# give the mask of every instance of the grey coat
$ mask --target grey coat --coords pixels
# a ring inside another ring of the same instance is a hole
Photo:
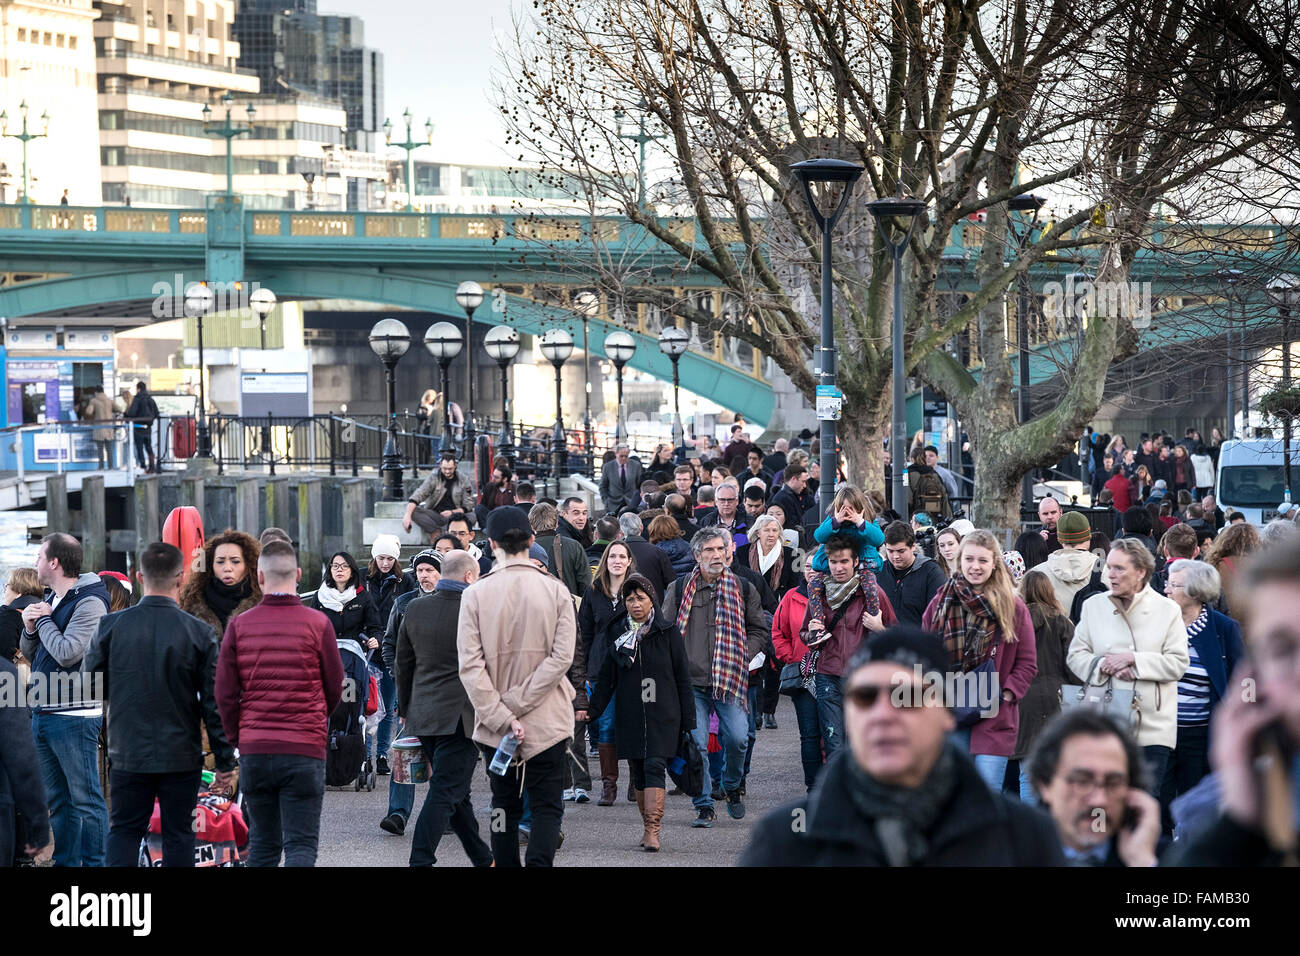
[[[398,696],[398,711],[405,717],[407,734],[418,736],[442,736],[454,733],[460,720],[466,737],[473,731],[474,712],[459,674],[457,635],[462,593],[457,591],[437,590],[430,594],[415,598],[407,606],[398,632],[394,674]]]

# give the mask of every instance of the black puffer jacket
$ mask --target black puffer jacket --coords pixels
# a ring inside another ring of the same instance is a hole
[[[378,619],[382,622],[387,622],[394,602],[397,597],[416,588],[416,582],[410,572],[402,572],[396,565],[387,575],[377,573],[366,578],[366,590],[375,606]]]
[[[589,702],[590,713],[602,714],[612,696],[615,706],[615,732],[618,759],[646,759],[650,757],[673,757],[677,752],[681,732],[695,729],[695,706],[682,638],[675,625],[667,621],[657,607],[649,631],[642,637],[631,665],[626,668],[620,666],[614,653],[606,653]],[[622,634],[627,628],[627,615],[619,615],[606,629]]]

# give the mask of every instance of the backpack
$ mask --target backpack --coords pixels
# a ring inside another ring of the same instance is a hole
[[[913,496],[913,511],[948,517],[950,513],[946,492],[941,479],[937,473],[931,472],[915,476],[917,480]]]
[[[1100,593],[1106,593],[1107,589],[1102,581],[1101,570],[1097,569],[1093,571],[1088,582],[1074,597],[1069,612],[1070,621],[1077,626],[1080,618],[1083,602],[1090,597]]]

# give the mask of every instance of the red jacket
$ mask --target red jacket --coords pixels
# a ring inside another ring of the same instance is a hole
[[[840,677],[854,653],[868,635],[862,620],[865,609],[865,600],[860,589],[849,602],[849,607],[833,630],[832,637],[819,646],[821,653],[816,666],[817,673]],[[877,583],[876,590],[883,626],[888,629],[897,623],[897,618],[886,594]],[[799,632],[805,631],[809,622],[809,615],[806,607]]]
[[[1013,757],[1016,747],[1019,723],[1019,702],[1025,695],[1037,671],[1036,638],[1030,613],[1021,598],[1015,596],[1014,624],[1017,640],[1008,643],[1000,634],[994,654],[998,677],[998,710],[996,715],[980,719],[971,729],[970,754]],[[923,628],[934,631],[941,596],[937,593],[929,604],[923,617]],[[1008,702],[1000,697],[1003,690],[1010,691],[1014,699]]]
[[[215,687],[218,708],[230,742],[245,754],[286,754],[326,759],[329,715],[341,699],[345,675],[333,626],[323,613],[303,606],[296,594],[267,594],[259,605],[230,620],[219,654]]]
[[[1121,475],[1111,477],[1103,486],[1111,491],[1113,496],[1113,503],[1116,510],[1122,512],[1127,510],[1132,505],[1132,486],[1129,480]]]
[[[782,665],[801,661],[808,651],[806,644],[799,637],[808,602],[808,596],[797,587],[787,592],[781,599],[773,620],[773,645],[778,662]]]

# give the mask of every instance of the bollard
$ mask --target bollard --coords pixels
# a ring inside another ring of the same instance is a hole
[[[82,531],[83,565],[87,570],[97,570],[106,567],[107,545],[106,508],[104,479],[102,475],[84,477],[82,484],[82,511],[81,515]]]

